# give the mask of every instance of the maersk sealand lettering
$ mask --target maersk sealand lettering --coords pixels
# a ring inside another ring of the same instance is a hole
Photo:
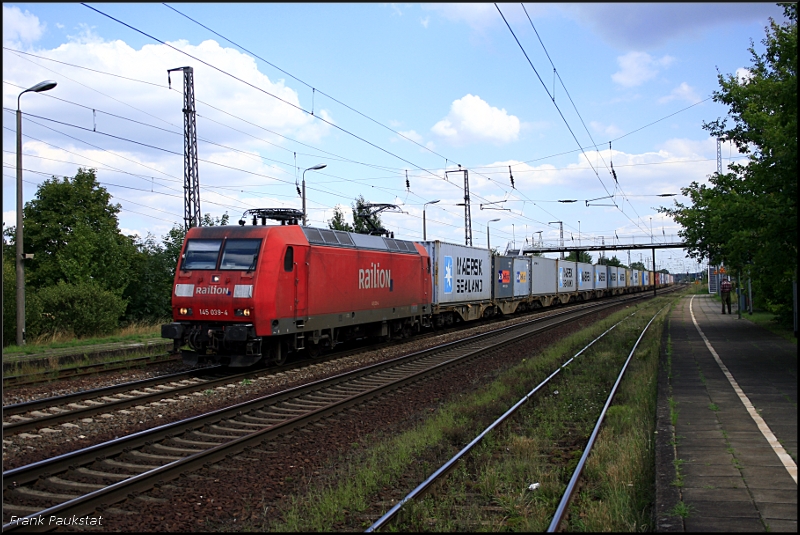
[[[369,268],[365,269],[359,269],[358,278],[358,285],[359,289],[388,288],[392,291],[393,289],[393,284],[391,276],[391,270],[387,269],[380,269],[380,263],[377,264],[371,263]]]
[[[483,275],[482,266],[482,259],[465,257],[456,259],[456,275],[479,276]]]

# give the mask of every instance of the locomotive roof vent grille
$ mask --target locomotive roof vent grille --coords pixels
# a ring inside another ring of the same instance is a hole
[[[412,242],[364,234],[352,233],[329,229],[321,229],[309,227],[301,227],[309,243],[332,246],[349,247],[418,254],[418,251]]]

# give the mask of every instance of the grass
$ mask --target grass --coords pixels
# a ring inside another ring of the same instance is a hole
[[[390,528],[404,531],[545,530],[621,364],[645,322],[666,301],[662,298],[638,306],[639,313],[585,353],[504,424],[488,435],[427,497],[406,505],[397,525]],[[396,436],[375,435],[331,459],[331,471],[316,478],[305,496],[291,496],[281,507],[282,518],[276,522],[258,521],[244,528],[259,531],[320,531],[363,529],[371,524],[362,516],[376,499],[394,489],[392,496],[402,497],[558,366],[599,333],[630,313],[630,309],[616,314],[582,332],[571,335],[500,375],[496,381],[447,403],[414,428]],[[639,530],[652,528],[649,509],[652,497],[657,359],[664,316],[646,335],[623,383],[585,470],[585,492],[574,499],[571,530]],[[536,491],[529,490],[531,483],[540,483]]]
[[[72,333],[59,332],[42,336],[28,342],[23,347],[12,344],[3,348],[3,355],[20,353],[28,355],[54,349],[88,346],[118,342],[141,342],[154,338],[160,338],[160,326],[168,321],[164,320],[157,322],[134,322],[107,336],[84,338],[76,338]]]
[[[772,332],[793,343],[797,344],[797,340],[791,327],[785,327],[776,322],[776,315],[763,311],[754,311],[752,315],[743,313],[742,318],[746,319]]]

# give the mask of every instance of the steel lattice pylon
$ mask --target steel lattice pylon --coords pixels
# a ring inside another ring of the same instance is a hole
[[[183,67],[168,70],[168,80],[170,86],[169,72],[183,70],[184,78],[183,104],[184,122],[184,220],[186,230],[192,227],[200,226],[201,218],[199,178],[197,144],[195,99],[192,67]]]
[[[469,185],[468,172],[466,169],[462,169],[459,164],[459,170],[445,171],[446,176],[450,173],[463,173],[464,181],[464,202],[463,204],[465,208],[465,245],[472,246],[472,238],[471,217],[470,200]]]

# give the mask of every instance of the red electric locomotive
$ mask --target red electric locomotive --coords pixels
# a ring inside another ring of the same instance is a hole
[[[410,241],[300,226],[296,224],[266,225],[266,217],[261,215],[262,226],[253,217],[253,226],[216,226],[191,228],[187,233],[175,275],[172,300],[173,322],[162,326],[162,337],[173,339],[175,352],[188,345],[182,352],[184,362],[191,365],[204,361],[216,362],[233,367],[249,366],[263,360],[269,363],[283,363],[291,353],[303,351],[313,357],[341,342],[364,337],[405,337],[429,324],[431,311],[431,278],[429,256],[423,247]]]

